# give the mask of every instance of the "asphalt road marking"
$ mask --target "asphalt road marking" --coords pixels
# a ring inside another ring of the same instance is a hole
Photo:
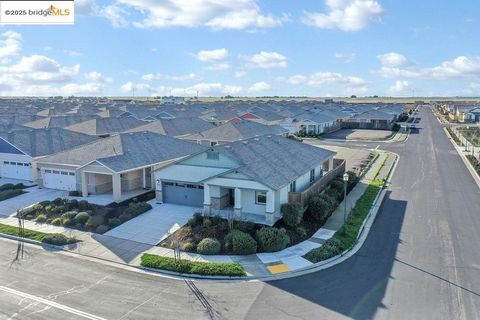
[[[59,309],[82,317],[87,319],[96,320],[105,320],[107,319],[91,314],[69,307],[50,300],[39,297],[26,293],[17,290],[2,286],[0,286],[0,291],[4,291],[4,292],[12,294],[28,299]]]

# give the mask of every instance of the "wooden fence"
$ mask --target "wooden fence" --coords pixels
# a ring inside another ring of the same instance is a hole
[[[303,206],[305,206],[311,196],[318,194],[333,180],[337,177],[343,175],[344,171],[345,173],[346,164],[345,160],[341,159],[334,159],[334,169],[326,173],[321,179],[317,181],[313,184],[307,189],[302,192],[289,192],[288,199],[289,203],[299,203]]]

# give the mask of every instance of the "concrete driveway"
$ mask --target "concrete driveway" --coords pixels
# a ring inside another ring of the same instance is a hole
[[[29,206],[45,200],[53,200],[59,197],[64,197],[66,192],[57,190],[47,189],[41,189],[37,187],[32,187],[24,190],[26,193],[13,198],[8,199],[0,202],[0,217],[7,217],[13,214],[18,210]]]
[[[172,204],[158,204],[153,200],[149,202],[153,207],[151,210],[107,232],[104,235],[143,243],[153,245],[157,244],[164,239],[184,225],[193,214],[202,210],[201,208],[191,207]]]

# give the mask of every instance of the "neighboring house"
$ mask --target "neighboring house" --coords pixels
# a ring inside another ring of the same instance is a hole
[[[267,125],[279,125],[284,119],[284,117],[271,110],[267,111],[257,107],[254,108],[249,111],[251,112],[244,113],[241,117],[244,119],[253,121],[261,123]]]
[[[284,120],[281,124],[281,126],[288,130],[292,134],[317,135],[336,130],[340,129],[340,125],[336,125],[337,118],[324,114],[320,112],[306,112],[293,118],[288,118]]]
[[[85,197],[91,194],[112,194],[115,202],[123,201],[122,192],[149,189],[153,187],[153,171],[171,162],[206,149],[206,147],[152,132],[136,132],[134,133],[124,133],[101,139],[91,143],[46,157],[38,161],[37,165],[41,173],[39,185],[47,188],[71,191],[79,191]]]
[[[391,130],[396,119],[396,116],[394,115],[377,110],[371,110],[352,116],[351,118],[345,119],[342,123],[342,127],[346,128],[355,129],[372,129]]]
[[[118,133],[124,132],[130,129],[144,125],[147,122],[130,117],[123,118],[117,117],[110,117],[108,118],[102,118],[94,119],[72,125],[65,128],[69,130],[95,136],[105,137],[113,134]]]
[[[58,128],[52,129],[38,129],[20,130],[0,133],[0,177],[32,181],[36,180],[38,176],[35,162],[43,157],[81,145],[97,140],[95,137]]]
[[[184,139],[206,145],[213,146],[218,144],[222,144],[264,135],[288,135],[288,130],[276,125],[270,126],[251,121],[243,120],[236,122],[229,122],[219,126],[197,133],[181,137]]]
[[[471,122],[480,122],[480,107],[479,107],[469,110],[466,114],[466,118]]]
[[[235,142],[210,148],[155,171],[156,185],[156,197],[159,202],[170,203],[199,207],[203,206],[205,215],[215,214],[224,210],[232,210],[237,218],[250,219],[252,214],[256,217],[255,221],[262,221],[267,224],[271,225],[281,217],[280,211],[281,205],[288,202],[289,192],[302,192],[310,186],[323,178],[324,169],[333,170],[333,158],[336,153],[279,136],[269,135]]]
[[[170,136],[175,137],[182,138],[193,133],[201,132],[213,128],[215,128],[214,125],[199,118],[175,118],[171,119],[162,119],[150,122],[138,127],[131,129],[126,132],[135,132],[148,131]]]
[[[66,116],[52,116],[23,124],[24,126],[36,129],[45,128],[64,128],[74,124],[90,120],[94,118],[98,118],[98,115],[70,115]]]

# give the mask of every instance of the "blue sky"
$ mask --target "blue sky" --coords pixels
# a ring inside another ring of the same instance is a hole
[[[291,95],[300,96],[347,96],[351,95],[408,96],[480,96],[480,47],[478,35],[480,30],[480,7],[477,0],[405,1],[381,0],[327,0],[309,1],[269,0],[264,1],[246,0],[116,0],[112,1],[76,0],[76,24],[72,26],[0,26],[0,95],[131,95],[134,89],[137,96],[184,95],[218,96],[230,94],[237,96]]]

